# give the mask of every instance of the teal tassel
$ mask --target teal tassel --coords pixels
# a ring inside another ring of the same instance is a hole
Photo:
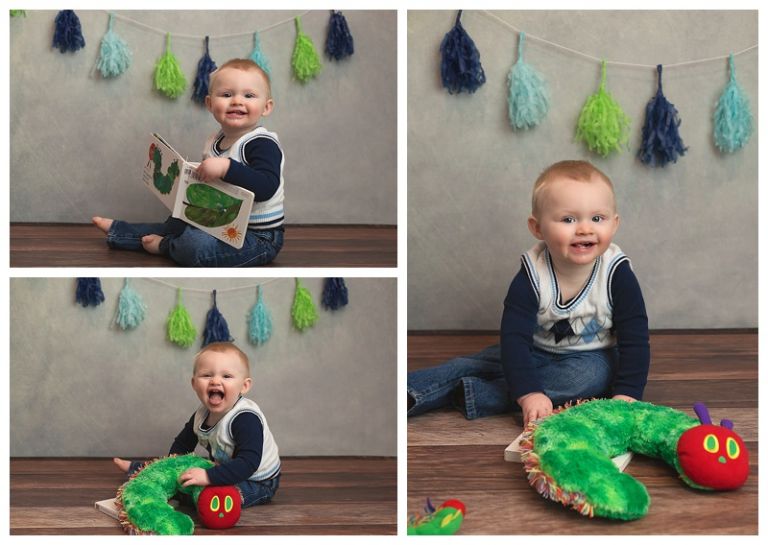
[[[126,42],[115,33],[113,29],[114,21],[114,15],[109,13],[108,29],[101,42],[100,47],[100,54],[97,64],[97,68],[101,73],[103,78],[115,77],[126,71],[131,64],[132,54],[128,47]]]
[[[115,319],[117,325],[124,330],[136,328],[145,318],[147,308],[140,295],[130,286],[129,279],[126,277],[124,286],[119,295],[118,302],[118,307]]]
[[[271,68],[269,60],[263,52],[261,46],[258,32],[254,32],[253,36],[254,46],[253,50],[250,55],[250,59],[254,61],[258,66],[262,68],[267,75],[271,77]]]
[[[509,74],[508,79],[509,86],[508,107],[509,120],[514,129],[527,129],[535,127],[545,118],[549,110],[550,103],[548,86],[546,82],[538,72],[523,60],[524,38],[525,34],[521,32],[519,38],[518,59]]]
[[[717,103],[714,114],[714,143],[721,152],[731,153],[743,147],[749,140],[753,131],[753,119],[749,99],[735,78],[735,67],[732,53],[729,57],[730,79]]]
[[[261,286],[257,286],[257,301],[251,310],[248,318],[249,328],[249,338],[252,343],[256,345],[260,345],[266,343],[272,335],[272,321],[271,314],[264,302]]]
[[[214,342],[231,342],[234,340],[230,335],[228,325],[225,319],[217,307],[216,300],[216,290],[213,290],[213,306],[208,312],[205,329],[203,335],[202,347]]]

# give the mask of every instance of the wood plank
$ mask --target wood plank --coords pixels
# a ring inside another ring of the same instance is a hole
[[[141,252],[111,250],[106,245],[103,234],[91,224],[47,224],[15,223],[10,225],[10,266],[15,267],[65,266],[90,267],[176,267],[170,259]],[[373,225],[287,225],[285,233],[285,244],[275,261],[266,267],[397,267],[397,227]]]
[[[352,534],[391,535],[397,533],[397,459],[389,457],[317,457],[283,458],[281,486],[272,503],[244,510],[236,528],[220,532],[199,528],[195,533],[232,535],[243,534]],[[94,502],[112,497],[125,478],[108,459],[74,458],[12,458],[10,464],[10,528],[12,534],[68,534],[77,535],[96,534],[119,535],[123,533],[117,522],[94,508]],[[189,507],[183,506],[181,510],[189,513]]]

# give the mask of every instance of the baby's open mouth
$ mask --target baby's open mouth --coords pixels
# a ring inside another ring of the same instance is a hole
[[[595,245],[597,243],[591,242],[582,242],[578,243],[575,243],[571,245],[574,246],[578,248],[589,248]]]
[[[213,389],[208,391],[208,400],[212,405],[216,405],[222,402],[224,398],[224,391],[217,389]]]

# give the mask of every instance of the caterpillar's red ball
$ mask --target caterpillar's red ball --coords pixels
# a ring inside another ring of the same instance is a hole
[[[716,490],[731,490],[741,487],[745,482],[749,473],[749,454],[743,441],[739,435],[725,427],[706,424],[693,427],[685,432],[678,441],[677,452],[682,468],[686,476],[698,485]]]
[[[198,499],[197,506],[198,514],[202,523],[206,528],[215,529],[224,529],[232,527],[238,522],[241,512],[241,497],[238,489],[234,486],[208,486],[203,489]]]

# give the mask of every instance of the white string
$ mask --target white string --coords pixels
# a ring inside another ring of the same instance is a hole
[[[245,36],[252,36],[254,32],[263,33],[283,25],[294,21],[296,17],[303,17],[312,11],[308,10],[298,15],[272,24],[264,28],[246,32],[223,35],[209,36],[210,40],[234,38]],[[164,36],[169,33],[168,31],[146,24],[131,18],[114,12],[106,12],[113,13],[115,18],[145,29],[154,32],[158,33]],[[183,34],[170,32],[172,38],[199,39],[203,39],[205,36]]]
[[[176,290],[181,289],[185,292],[188,292],[209,294],[213,291],[212,289],[192,288],[178,286],[159,278],[143,278],[146,280],[158,283]],[[245,290],[251,290],[259,286],[263,286],[277,280],[283,280],[287,278],[272,278],[266,279],[257,283],[248,285],[222,289],[216,288],[217,294]]]
[[[526,39],[533,39],[551,46],[594,61],[602,63],[603,59],[594,56],[568,47],[525,32]],[[728,59],[730,55],[722,55],[720,56],[662,65],[665,69]],[[607,65],[642,68],[650,68],[655,69],[657,65],[604,60]],[[517,32],[523,32],[522,30],[491,12],[484,10],[481,12],[505,26]],[[755,44],[740,51],[733,53],[734,57],[738,56],[758,48],[758,44]]]

